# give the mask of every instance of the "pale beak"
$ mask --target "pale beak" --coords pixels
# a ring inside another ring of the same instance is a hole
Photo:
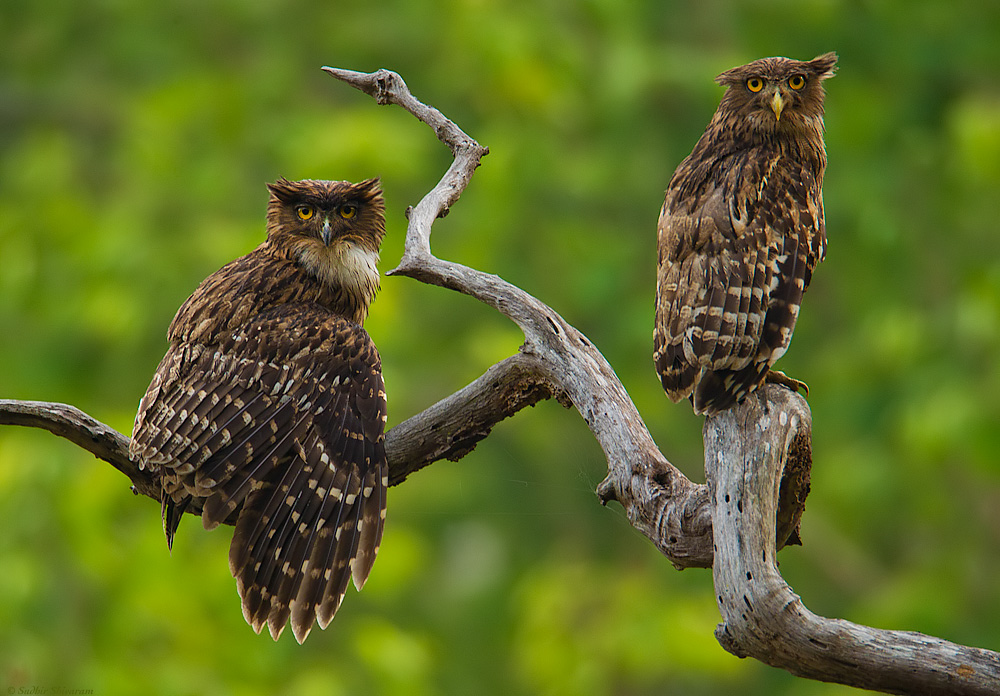
[[[329,220],[325,220],[321,232],[321,238],[325,245],[329,246],[332,240],[332,232]]]
[[[780,92],[776,90],[773,95],[771,100],[770,105],[776,117],[776,121],[780,121],[781,113],[784,107],[784,101],[781,96]]]

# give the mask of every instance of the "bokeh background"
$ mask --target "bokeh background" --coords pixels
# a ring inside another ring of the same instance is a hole
[[[780,553],[781,570],[812,611],[880,627],[915,630],[1000,651],[1000,5],[994,2],[775,0],[755,3],[586,0],[320,2],[52,0],[43,3],[3,1],[0,23],[0,397],[69,402],[128,434],[136,406],[165,347],[165,330],[174,312],[202,278],[262,241],[267,180],[382,176],[390,215],[381,269],[390,270],[401,253],[405,209],[433,186],[451,159],[430,130],[399,109],[383,107],[319,71],[320,65],[399,71],[419,98],[440,108],[491,150],[460,203],[434,229],[437,255],[499,274],[547,302],[594,341],[618,372],[665,454],[692,478],[702,480],[700,420],[664,398],[650,363],[656,219],[668,177],[702,132],[721,95],[713,75],[761,56],[840,53],[840,73],[828,83],[827,259],[815,275],[784,370],[808,382],[815,423],[813,488],[802,527],[805,546]],[[460,463],[439,462],[390,491],[386,539],[367,588],[349,594],[333,625],[299,647],[288,633],[276,644],[246,627],[226,563],[230,530],[205,531],[189,517],[168,555],[154,501],[131,496],[126,479],[103,462],[42,431],[0,428],[0,688],[92,688],[94,694],[616,694],[844,695],[852,689],[804,681],[722,651],[711,634],[719,619],[708,570],[675,571],[613,506],[601,508],[593,492],[607,468],[579,415],[550,401],[516,415]],[[463,385],[520,344],[517,328],[471,299],[407,279],[386,278],[367,327],[383,353],[392,426]]]

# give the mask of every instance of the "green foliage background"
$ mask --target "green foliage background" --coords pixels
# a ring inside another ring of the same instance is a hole
[[[381,268],[391,269],[401,252],[405,209],[434,185],[450,158],[426,126],[331,79],[318,66],[397,70],[421,99],[440,108],[491,150],[462,200],[434,229],[438,255],[499,274],[547,302],[595,341],[618,372],[668,458],[701,481],[700,419],[664,398],[650,364],[655,224],[667,178],[701,133],[720,97],[714,74],[761,56],[840,53],[840,74],[828,84],[827,260],[817,273],[783,369],[809,383],[815,423],[813,490],[803,524],[804,547],[781,552],[782,572],[812,610],[880,627],[916,630],[1000,650],[1000,5],[994,2],[771,0],[754,4],[537,0],[356,3],[242,0],[131,3],[114,0],[5,2],[0,17],[0,397],[69,402],[128,434],[135,407],[165,347],[164,332],[176,308],[203,277],[263,239],[264,183],[278,178],[383,178],[390,218]],[[576,413],[546,402],[503,424],[464,461],[438,463],[391,491],[386,539],[370,583],[360,595],[351,591],[333,625],[299,648],[289,634],[276,644],[245,626],[226,560],[230,531],[206,532],[190,517],[168,555],[155,502],[131,496],[125,479],[110,467],[40,430],[0,429],[0,690],[34,686],[92,689],[95,694],[749,694],[842,694],[850,689],[808,682],[724,652],[711,636],[718,618],[708,571],[677,572],[627,522],[619,507],[601,508],[592,492],[606,471],[603,456]],[[471,299],[404,279],[386,278],[368,327],[383,353],[392,425],[448,394],[518,348],[518,330]]]

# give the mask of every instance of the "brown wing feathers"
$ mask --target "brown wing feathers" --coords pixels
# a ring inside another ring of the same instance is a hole
[[[380,542],[385,503],[384,454],[380,438],[365,437],[365,430],[372,430],[371,421],[351,403],[358,399],[366,381],[364,373],[338,373],[331,382],[341,388],[335,391],[335,399],[324,405],[306,438],[296,440],[292,466],[287,467],[274,492],[255,494],[247,504],[256,513],[240,518],[231,550],[231,568],[245,597],[246,618],[258,631],[266,620],[274,637],[278,635],[290,615],[297,640],[303,641],[316,618],[324,628],[341,603],[353,563],[357,568],[355,583],[359,588],[364,584]],[[380,423],[385,408],[372,414]],[[318,433],[329,433],[325,439]]]
[[[134,448],[148,460],[162,460],[164,450],[176,453],[162,466],[165,489],[165,524],[170,540],[192,495],[203,497],[203,522],[210,529],[241,509],[230,552],[231,569],[237,580],[247,620],[258,632],[266,622],[276,639],[290,617],[297,640],[304,640],[317,617],[325,627],[340,605],[353,565],[356,585],[364,585],[381,540],[385,503],[386,467],[381,439],[386,409],[377,353],[363,330],[318,308],[288,306],[259,318],[250,331],[238,331],[215,350],[191,350],[180,360],[168,352],[159,376],[164,384],[145,409],[145,427],[137,433]],[[286,323],[304,324],[313,331],[288,332]],[[279,350],[265,357],[264,348],[276,346]]]

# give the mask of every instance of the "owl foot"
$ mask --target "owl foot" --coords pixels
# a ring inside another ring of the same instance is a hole
[[[796,392],[801,391],[804,396],[808,396],[809,392],[808,384],[787,376],[782,371],[770,370],[766,376],[765,381],[782,385]]]

